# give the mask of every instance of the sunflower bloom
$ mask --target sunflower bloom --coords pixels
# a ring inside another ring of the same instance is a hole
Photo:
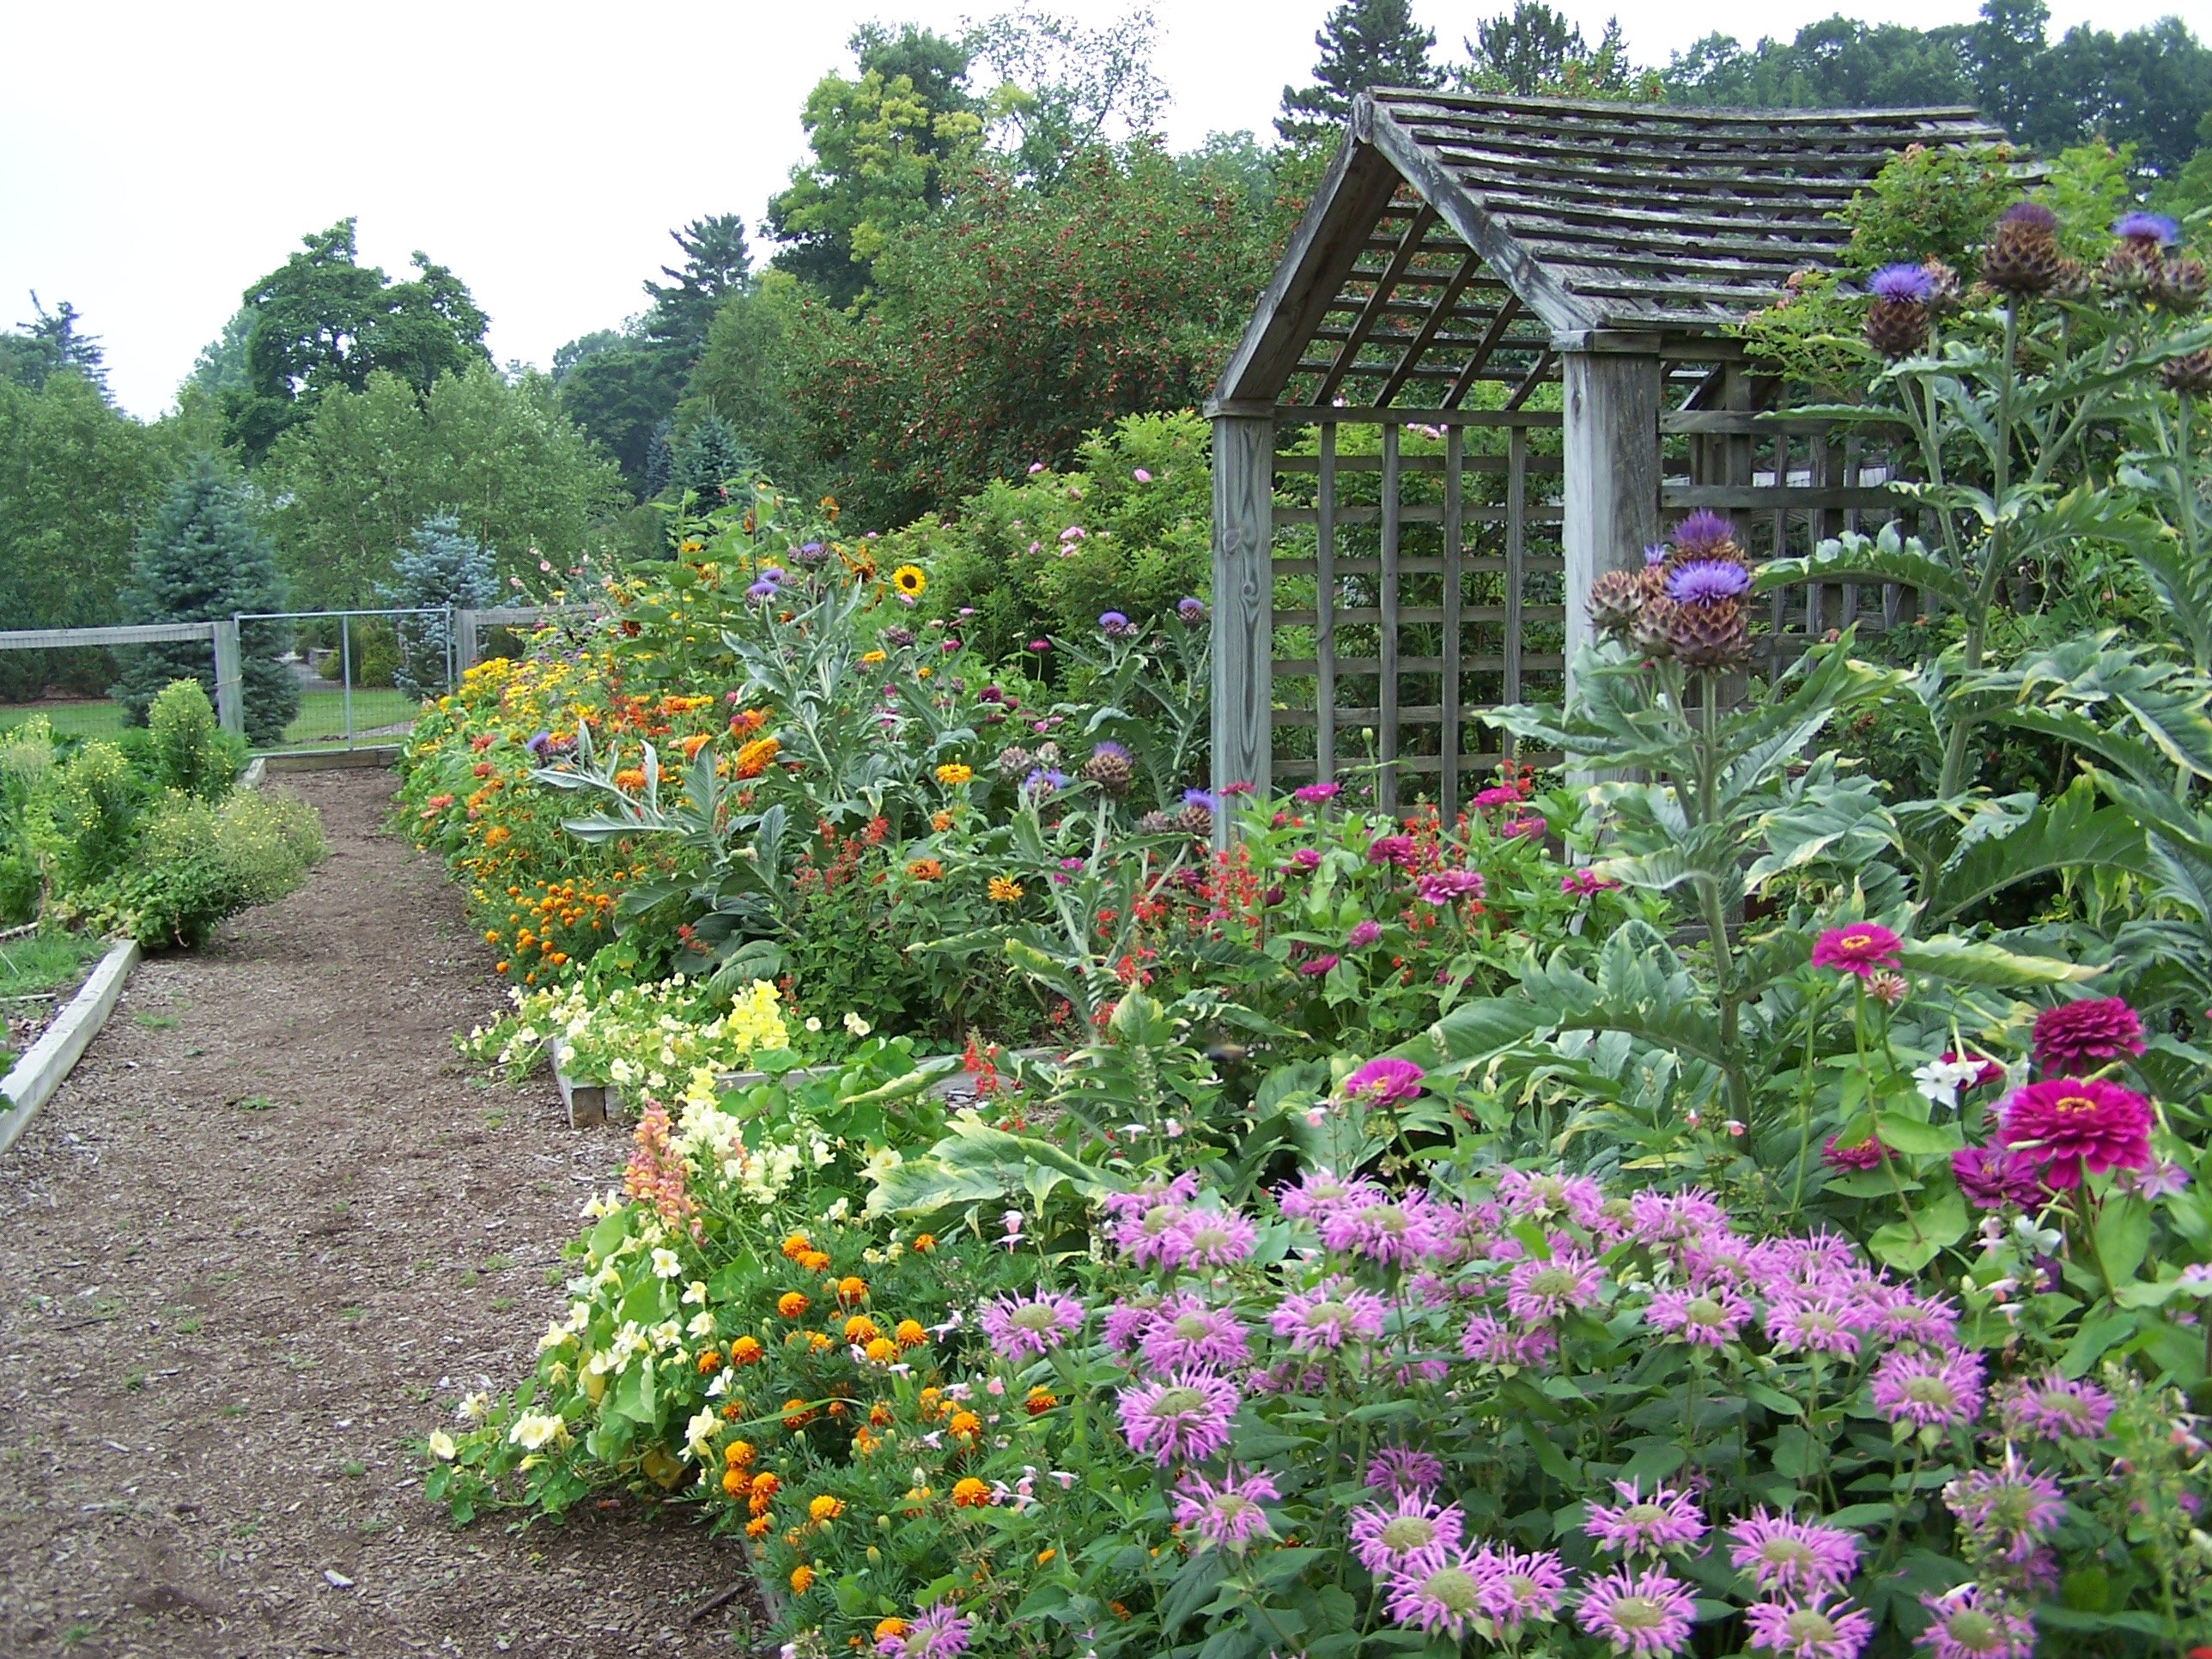
[[[890,581],[898,592],[909,599],[917,598],[926,590],[927,579],[923,571],[917,566],[908,563],[896,567],[891,574]]]

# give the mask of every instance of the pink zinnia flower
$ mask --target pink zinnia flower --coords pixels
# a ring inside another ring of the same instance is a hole
[[[1917,1427],[1946,1427],[1971,1422],[1979,1413],[1984,1398],[1983,1363],[1978,1356],[1962,1352],[1948,1355],[1892,1349],[1876,1364],[1869,1388],[1874,1406],[1892,1421]]]
[[[1394,1505],[1363,1504],[1352,1508],[1347,1526],[1355,1558],[1371,1573],[1380,1575],[1430,1548],[1455,1548],[1462,1540],[1464,1516],[1456,1505],[1439,1505],[1425,1492],[1407,1492],[1396,1494]]]
[[[1422,875],[1416,881],[1417,896],[1424,902],[1437,906],[1450,905],[1466,899],[1480,899],[1486,895],[1486,884],[1480,872],[1465,870],[1443,870]]]
[[[1476,1559],[1458,1550],[1438,1547],[1421,1553],[1392,1571],[1388,1581],[1388,1613],[1394,1622],[1427,1632],[1446,1634],[1456,1640],[1469,1632],[1481,1611],[1480,1567]]]
[[[2067,1378],[2054,1369],[2035,1382],[2020,1383],[2001,1396],[1998,1407],[1999,1418],[2008,1434],[2027,1439],[2062,1440],[2070,1438],[2100,1439],[2115,1406],[2110,1395],[2093,1383]]]
[[[1891,930],[1875,924],[1863,922],[1824,931],[1817,939],[1811,955],[1812,965],[1866,979],[1878,969],[1894,967],[1901,959],[1902,941]]]
[[[1604,1271],[1595,1259],[1571,1249],[1557,1250],[1548,1261],[1527,1260],[1514,1265],[1508,1275],[1506,1307],[1513,1317],[1532,1324],[1553,1320],[1591,1304],[1605,1279]]]
[[[2009,1562],[2027,1561],[2065,1516],[2065,1504],[2058,1483],[2030,1467],[2009,1445],[1996,1469],[1971,1471],[1948,1483],[1942,1494],[1948,1507],[1988,1547]]]
[[[1309,977],[1318,977],[1325,975],[1339,963],[1340,957],[1334,953],[1322,953],[1299,963],[1296,970],[1299,975]]]
[[[1477,793],[1469,804],[1479,811],[1497,808],[1518,808],[1523,798],[1519,789],[1510,786],[1500,785],[1487,787]]]
[[[1972,1583],[1960,1586],[1941,1595],[1923,1595],[1920,1601],[1933,1620],[1916,1644],[1930,1651],[1933,1659],[2033,1659],[2038,1641],[2032,1617],[2009,1601],[2001,1592]]]
[[[1172,1374],[1165,1380],[1120,1391],[1117,1406],[1123,1435],[1133,1453],[1153,1455],[1159,1465],[1206,1458],[1228,1444],[1230,1424],[1243,1398],[1233,1383],[1201,1370],[1189,1369]]]
[[[1617,889],[1622,884],[1616,879],[1600,876],[1591,868],[1583,867],[1571,871],[1561,878],[1559,890],[1564,894],[1577,896],[1589,896],[1600,891]]]
[[[1586,1632],[1610,1641],[1618,1653],[1639,1656],[1679,1654],[1690,1632],[1695,1607],[1683,1583],[1660,1567],[1653,1566],[1638,1574],[1626,1567],[1592,1580],[1585,1584],[1577,1617]]]
[[[1565,1567],[1558,1553],[1550,1551],[1524,1552],[1485,1547],[1475,1557],[1479,1601],[1484,1613],[1501,1627],[1501,1632],[1510,1642],[1522,1625],[1533,1620],[1548,1620],[1557,1612],[1565,1584]]]
[[[1613,1486],[1621,1503],[1613,1505],[1589,1504],[1584,1532],[1604,1549],[1631,1555],[1695,1545],[1708,1529],[1694,1500],[1686,1492],[1658,1485],[1648,1497],[1640,1494],[1638,1481],[1614,1481]]]
[[[1530,813],[1504,823],[1498,832],[1501,837],[1509,839],[1528,838],[1540,838],[1547,833],[1548,826],[1546,819],[1540,815]]]
[[[1418,860],[1418,852],[1412,836],[1402,834],[1392,834],[1376,838],[1370,845],[1366,856],[1370,864],[1390,864],[1405,870],[1411,870]]]
[[[1371,919],[1363,919],[1349,930],[1345,943],[1346,949],[1352,950],[1363,949],[1376,943],[1382,934],[1380,924]]]
[[[1322,854],[1316,848],[1299,848],[1292,854],[1291,861],[1299,870],[1309,871],[1317,868],[1322,860]]]
[[[1356,1287],[1349,1279],[1333,1278],[1313,1288],[1286,1297],[1268,1316],[1273,1334],[1299,1352],[1334,1351],[1348,1340],[1377,1340],[1382,1334],[1387,1307],[1380,1297]]]
[[[1341,785],[1334,781],[1322,781],[1303,786],[1291,792],[1292,799],[1304,804],[1317,804],[1328,801],[1340,793]]]
[[[1772,1514],[1763,1506],[1735,1522],[1731,1529],[1735,1543],[1730,1552],[1729,1560],[1738,1571],[1747,1574],[1761,1591],[1816,1595],[1829,1589],[1839,1589],[1856,1572],[1860,1553],[1859,1540],[1842,1528]]]
[[[1194,1295],[1183,1293],[1165,1299],[1139,1341],[1144,1358],[1156,1371],[1165,1372],[1191,1365],[1229,1371],[1247,1364],[1250,1356],[1245,1329],[1230,1310],[1210,1307]]]
[[[1387,1490],[1401,1496],[1409,1493],[1429,1494],[1441,1483],[1444,1473],[1442,1461],[1432,1454],[1417,1448],[1393,1445],[1378,1448],[1371,1454],[1363,1481],[1369,1487]]]
[[[1419,1096],[1425,1074],[1423,1068],[1409,1060],[1387,1056],[1367,1062],[1346,1078],[1342,1091],[1350,1098],[1366,1100],[1377,1108],[1389,1107]]]
[[[2143,1054],[2145,1044],[2140,1017],[2122,998],[2105,997],[2063,1003],[2039,1012],[2033,1026],[2032,1048],[2036,1065],[2047,1075],[2072,1076],[2093,1071],[2111,1061]]]
[[[1878,1168],[1882,1161],[1880,1145],[1871,1138],[1846,1146],[1840,1144],[1838,1137],[1832,1135],[1826,1139],[1821,1154],[1822,1161],[1832,1169],[1842,1172],[1863,1172]]]
[[[1776,1659],[1856,1659],[1873,1633],[1873,1621],[1866,1613],[1848,1607],[1848,1604],[1826,1605],[1825,1596],[1800,1603],[1788,1601],[1754,1603],[1745,1611],[1753,1647],[1774,1655]]]
[[[2137,1169],[2152,1162],[2148,1135],[2153,1117],[2148,1102],[2135,1092],[2103,1080],[2063,1078],[2029,1085],[2014,1093],[2005,1104],[1999,1135],[2005,1144],[2033,1159],[2045,1183],[2055,1188],[2075,1188],[2086,1173],[2101,1173],[2116,1168]]]
[[[1280,1492],[1266,1473],[1239,1474],[1232,1465],[1218,1485],[1187,1470],[1174,1501],[1174,1516],[1176,1525],[1218,1547],[1240,1552],[1254,1539],[1273,1532],[1262,1504],[1279,1499]]]
[[[980,1325],[998,1352],[1012,1360],[1040,1356],[1061,1345],[1067,1336],[1081,1329],[1084,1317],[1082,1304],[1071,1296],[1041,1291],[1034,1297],[997,1298],[982,1308]]]
[[[1699,1291],[1676,1289],[1654,1294],[1644,1315],[1648,1324],[1691,1344],[1719,1349],[1735,1338],[1752,1311],[1748,1304],[1729,1289],[1716,1286]]]

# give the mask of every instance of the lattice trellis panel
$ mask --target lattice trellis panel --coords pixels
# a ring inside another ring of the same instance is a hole
[[[1502,757],[1498,734],[1476,715],[1501,703],[1559,696],[1564,668],[1559,415],[1545,410],[1392,410],[1385,421],[1367,410],[1289,408],[1280,410],[1277,428],[1273,685],[1275,777],[1287,783],[1338,778],[1377,764],[1376,799],[1386,808],[1420,794],[1454,812]]]

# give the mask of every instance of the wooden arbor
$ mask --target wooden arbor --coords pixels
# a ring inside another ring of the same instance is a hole
[[[1376,763],[1381,804],[1423,793],[1451,814],[1496,750],[1470,712],[1558,682],[1588,628],[1583,599],[1600,572],[1639,562],[1667,511],[1709,507],[1732,512],[1769,557],[1894,511],[1883,458],[1808,422],[1755,418],[1772,391],[1745,371],[1726,325],[1785,298],[1794,273],[1833,266],[1849,235],[1836,210],[1907,145],[1990,143],[2003,137],[1971,109],[1746,112],[1381,90],[1357,99],[1347,132],[1207,406],[1214,437],[1214,784],[1272,785]],[[1763,622],[1771,667],[1857,610],[1854,590],[1777,595]]]

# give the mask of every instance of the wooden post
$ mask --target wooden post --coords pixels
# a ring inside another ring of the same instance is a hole
[[[1643,549],[1659,539],[1661,470],[1658,424],[1663,373],[1656,347],[1639,349],[1570,349],[1563,352],[1565,617],[1569,696],[1572,697],[1574,656],[1594,638],[1587,601],[1593,584],[1604,571],[1641,567]]]
[[[240,621],[235,617],[212,623],[218,720],[223,730],[242,737],[245,732]]]
[[[1212,417],[1212,778],[1216,792],[1231,783],[1248,783],[1264,797],[1272,789],[1273,537],[1273,419],[1272,414],[1218,413]],[[1225,804],[1215,817],[1217,842],[1224,841],[1229,815]]]
[[[478,611],[472,608],[457,608],[453,612],[453,635],[455,653],[454,672],[456,679],[478,663]]]

